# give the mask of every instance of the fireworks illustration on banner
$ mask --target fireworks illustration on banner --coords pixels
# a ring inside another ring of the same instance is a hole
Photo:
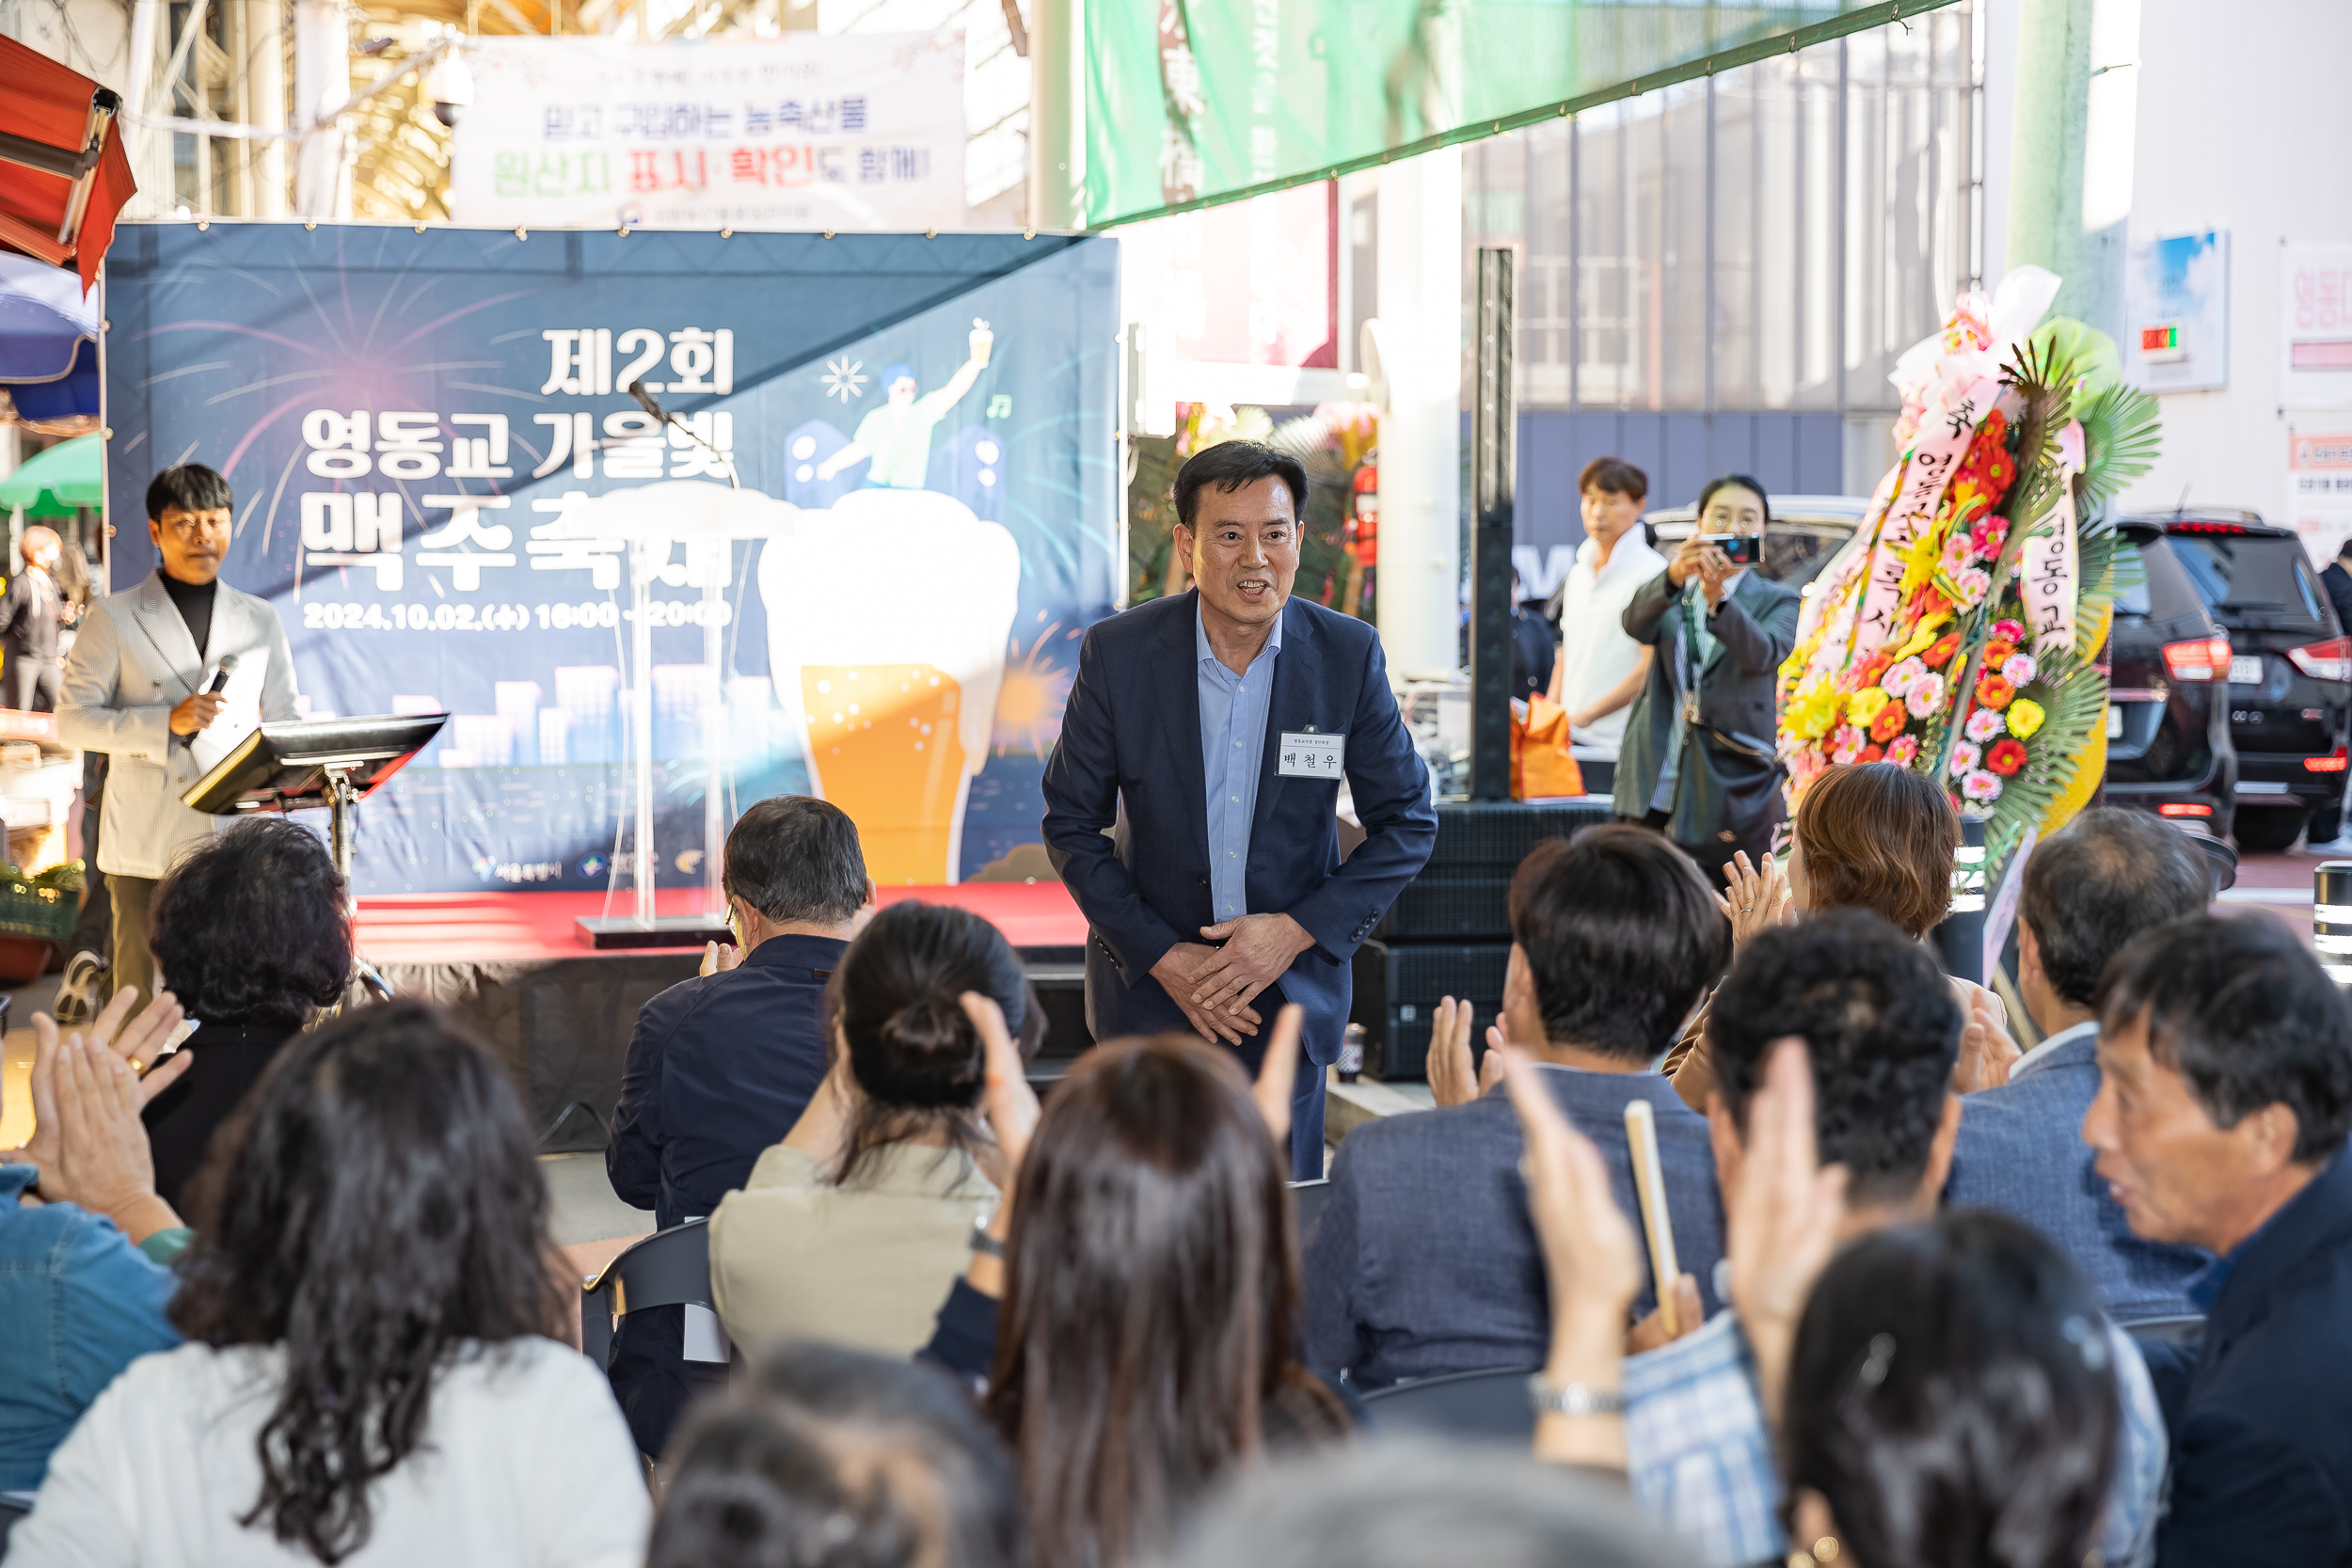
[[[868,378],[863,373],[861,361],[843,356],[828,362],[820,377],[827,396],[839,398],[845,405],[853,398],[862,397],[864,387]]]

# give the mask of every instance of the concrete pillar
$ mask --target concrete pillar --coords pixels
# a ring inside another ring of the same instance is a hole
[[[303,133],[298,148],[295,174],[295,208],[303,217],[328,220],[348,216],[347,205],[337,198],[346,192],[343,171],[345,137],[334,117],[350,94],[350,53],[348,24],[336,0],[294,0],[295,85],[293,128]]]
[[[1085,96],[1084,0],[1033,0],[1028,25],[1032,76],[1029,119],[1028,225],[1044,231],[1084,229],[1087,221],[1085,191]]]
[[[2112,335],[2120,334],[2136,122],[2140,0],[2022,0],[2018,13],[2015,105],[2010,137],[2006,267],[2030,263],[2048,267],[2064,280],[2052,313],[2075,317]]]
[[[1377,307],[1386,400],[1379,429],[1379,549],[1375,617],[1392,676],[1449,676],[1459,669],[1462,323],[1463,291],[1461,151],[1452,147],[1382,167],[1378,174]]]

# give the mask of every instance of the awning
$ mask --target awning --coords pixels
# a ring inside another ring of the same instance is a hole
[[[99,325],[96,299],[83,291],[76,275],[22,255],[0,252],[0,388],[14,404],[18,419],[29,424],[53,427],[72,420],[95,420],[101,412],[97,345]]]
[[[117,122],[121,100],[111,90],[11,39],[0,36],[0,77],[8,87],[0,96],[0,245],[74,271],[87,292],[111,242],[117,213],[136,188]]]
[[[103,452],[101,435],[93,434],[67,440],[36,454],[0,482],[0,513],[21,508],[29,515],[71,515],[79,508],[98,509],[103,503]]]

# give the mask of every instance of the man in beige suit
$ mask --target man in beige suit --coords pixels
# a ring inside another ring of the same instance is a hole
[[[156,990],[146,931],[152,890],[183,847],[213,833],[215,819],[182,804],[181,795],[205,772],[192,748],[193,737],[215,724],[298,719],[289,640],[271,605],[217,580],[232,539],[232,492],[223,475],[198,465],[182,465],[161,472],[150,485],[147,499],[151,535],[162,557],[162,565],[134,589],[94,600],[64,668],[57,726],[66,745],[111,753],[101,816],[98,862],[113,901],[113,957],[108,991],[134,985],[145,1002]],[[220,694],[208,690],[225,657],[233,657],[248,692],[252,667],[261,666],[259,714],[233,710],[237,687]]]

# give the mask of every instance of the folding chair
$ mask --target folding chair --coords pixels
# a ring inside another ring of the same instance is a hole
[[[698,1218],[640,1240],[623,1251],[583,1287],[580,1312],[582,1352],[600,1369],[609,1370],[615,1321],[630,1312],[663,1306],[698,1306],[714,1312],[709,1269],[707,1219]]]
[[[1313,1180],[1290,1182],[1289,1186],[1295,1209],[1297,1234],[1302,1242],[1311,1232],[1330,1196],[1331,1183],[1327,1178]]]

